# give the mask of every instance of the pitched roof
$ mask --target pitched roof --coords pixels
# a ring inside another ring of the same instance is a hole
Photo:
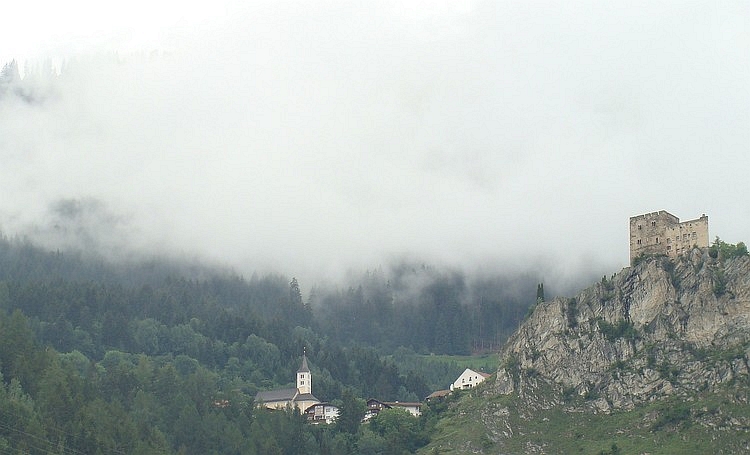
[[[310,370],[307,364],[307,359],[305,354],[303,354],[302,364],[297,372],[299,373],[302,372],[310,372]]]
[[[468,372],[471,373],[479,375],[485,378],[487,378],[491,376],[491,374],[485,373],[480,371],[474,370],[470,368],[466,368],[462,374],[462,375]]]
[[[432,393],[428,396],[425,398],[428,400],[434,398],[439,398],[447,396],[452,392],[449,390],[439,390]]]
[[[315,396],[310,393],[305,393],[307,394],[299,394],[295,397],[294,401],[319,401]]]
[[[260,391],[256,394],[255,401],[257,403],[270,403],[282,401],[319,401],[315,396],[310,393],[300,394],[297,388],[291,388],[287,389],[281,389],[266,391]]]
[[[257,403],[263,402],[264,403],[268,403],[280,401],[290,401],[294,399],[299,395],[297,388],[290,388],[288,389],[281,389],[266,391],[260,391],[256,394],[255,401]]]

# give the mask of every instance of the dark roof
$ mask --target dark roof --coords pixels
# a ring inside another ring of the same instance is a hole
[[[261,391],[256,394],[255,401],[257,403],[264,402],[262,403],[267,403],[279,401],[290,401],[294,399],[298,394],[298,390],[295,388],[288,389],[280,389],[268,391]]]
[[[432,393],[428,396],[427,395],[426,399],[439,398],[447,396],[452,392],[449,390],[439,390]]]
[[[289,389],[280,389],[268,391],[261,391],[256,394],[255,403],[269,403],[281,401],[319,401],[312,393],[300,394],[296,388],[291,388]]]
[[[305,409],[305,412],[310,412],[314,408],[320,406],[328,407],[332,407],[338,410],[339,408],[329,402],[319,402],[312,405],[311,405]]]
[[[295,401],[319,401],[315,396],[310,393],[305,393],[307,394],[299,394],[295,399]]]
[[[297,372],[299,373],[302,372],[310,372],[310,370],[307,364],[307,359],[305,354],[303,354],[302,364]]]

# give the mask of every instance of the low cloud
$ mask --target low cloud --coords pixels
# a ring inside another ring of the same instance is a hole
[[[749,58],[740,51],[750,42],[742,21],[749,13],[740,3],[709,7],[669,8],[647,2],[626,7],[479,2],[458,8],[447,4],[408,6],[254,2],[250,5],[225,4],[227,15],[190,30],[178,27],[161,39],[164,49],[155,52],[56,57],[60,64],[51,77],[43,64],[30,65],[24,84],[36,101],[6,93],[0,100],[0,227],[8,233],[22,233],[47,242],[117,251],[188,253],[229,264],[245,274],[269,268],[312,281],[340,277],[349,268],[367,269],[407,256],[434,264],[473,269],[539,270],[561,282],[582,274],[610,274],[627,264],[627,217],[663,208],[686,220],[706,212],[711,218],[711,233],[731,241],[745,240],[750,214],[740,199],[748,190],[746,144],[750,142]]]

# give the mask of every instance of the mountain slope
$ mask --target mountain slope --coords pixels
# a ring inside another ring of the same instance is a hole
[[[570,299],[560,298],[540,303],[510,339],[501,354],[496,380],[466,399],[453,411],[452,436],[437,435],[431,447],[454,453],[568,453],[575,448],[585,454],[594,449],[616,454],[626,446],[627,452],[704,453],[698,441],[722,440],[708,447],[730,453],[740,452],[747,446],[750,412],[748,405],[750,341],[750,256],[725,259],[712,258],[708,250],[697,249],[675,260],[650,258],[598,283]],[[667,442],[667,452],[659,452],[671,434],[675,441],[693,440],[684,448]],[[610,447],[606,442],[621,439],[616,435],[630,435],[629,442]],[[460,430],[472,420],[480,426],[467,433]],[[559,438],[545,430],[557,427],[569,430],[557,431]],[[578,432],[571,430],[585,421],[589,423]],[[579,440],[578,445],[569,445],[571,437]],[[602,427],[602,433],[586,430]],[[640,437],[641,445],[630,443]]]

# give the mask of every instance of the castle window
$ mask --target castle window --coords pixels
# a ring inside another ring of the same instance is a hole
[[[660,238],[656,237],[656,242],[654,242],[658,244],[659,243],[659,239]]]
[[[651,223],[652,227],[655,227],[656,225],[656,221],[652,221]]]
[[[642,242],[641,239],[638,239],[637,242],[638,245],[641,245]]]
[[[637,227],[640,231],[642,229],[642,225],[638,225]]]
[[[667,251],[670,251],[671,249],[671,245],[668,245],[667,247]]]
[[[696,239],[697,238],[697,234],[696,232],[692,232],[692,239]]]
[[[667,241],[666,239],[667,244],[670,244],[671,242],[671,238],[667,238]]]

